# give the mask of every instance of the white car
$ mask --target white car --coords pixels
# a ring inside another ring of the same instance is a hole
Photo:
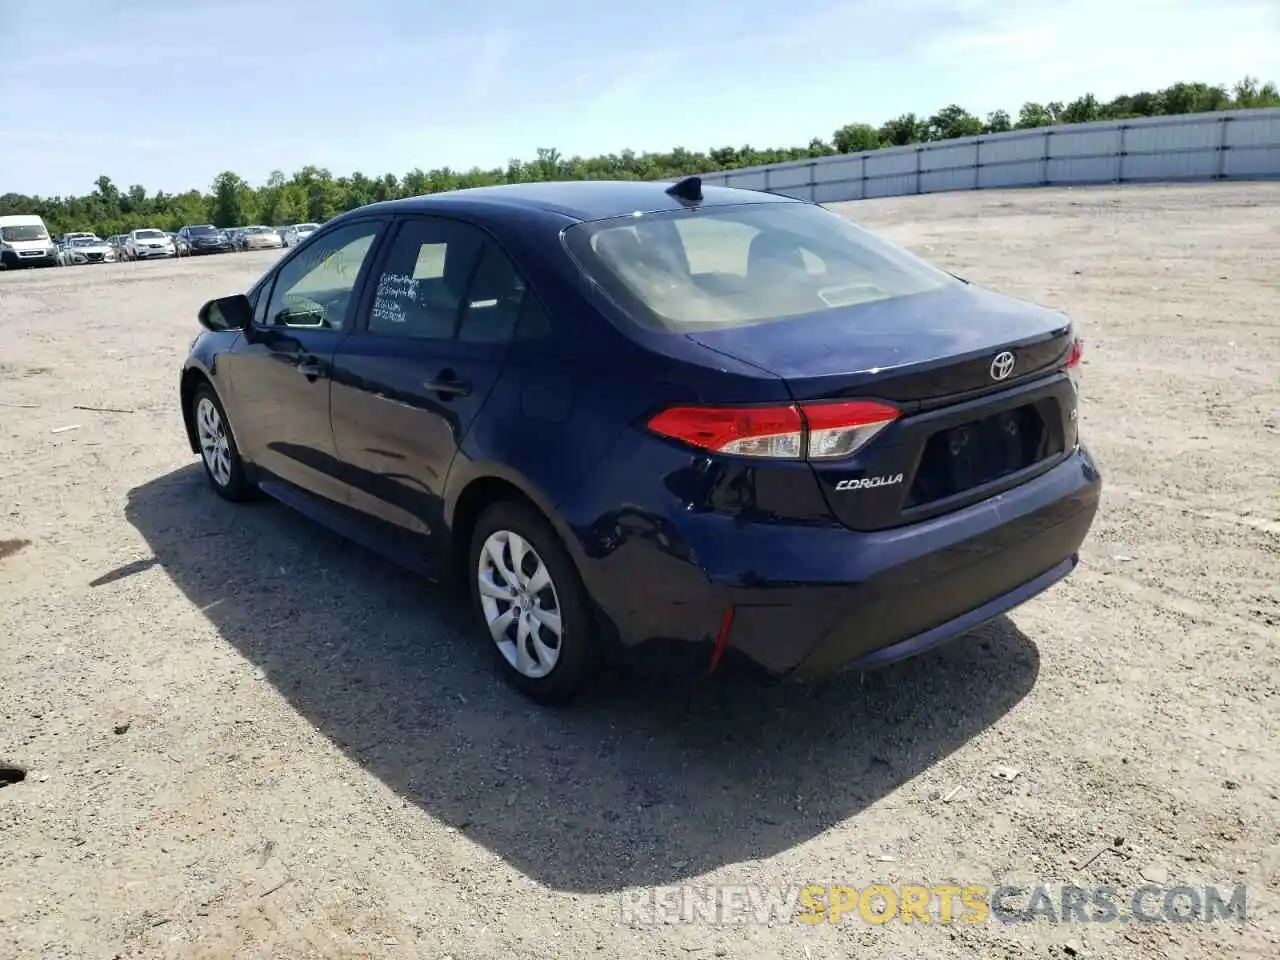
[[[245,227],[239,230],[239,248],[245,251],[263,249],[280,249],[283,244],[281,236],[274,230],[266,226],[257,225]]]
[[[90,237],[81,236],[70,240],[62,247],[61,260],[63,265],[74,265],[96,263],[115,262],[116,258],[114,250],[108,243],[96,237]]]
[[[287,227],[282,236],[283,247],[292,247],[302,242],[319,229],[320,224],[314,223],[304,223]]]
[[[128,236],[125,245],[129,258],[135,260],[173,257],[177,255],[177,250],[171,237],[163,231],[157,229],[143,228],[132,231]]]

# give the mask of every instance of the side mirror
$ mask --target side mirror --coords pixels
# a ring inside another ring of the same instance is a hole
[[[219,332],[234,330],[248,330],[252,324],[254,309],[248,298],[243,293],[208,301],[199,311],[198,318],[201,325],[210,331]]]

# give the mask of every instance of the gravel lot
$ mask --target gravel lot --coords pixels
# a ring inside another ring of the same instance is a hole
[[[0,274],[0,760],[26,768],[26,780],[0,789],[0,957],[789,957],[1280,957],[1280,768],[1276,748],[1280,623],[1280,183],[948,195],[848,204],[843,211],[970,279],[1069,310],[1087,339],[1082,427],[1107,479],[1103,506],[1077,575],[997,624],[907,664],[806,689],[715,685],[699,692],[626,686],[564,714],[534,709],[498,682],[459,602],[275,505],[230,506],[211,495],[185,443],[176,401],[177,373],[205,298],[247,288],[276,253]],[[623,924],[622,891],[669,883],[895,884],[1112,884],[1126,895],[1144,882],[1248,886],[1248,923],[870,925],[853,916],[829,925]],[[1020,771],[1011,782],[992,775],[997,764]]]

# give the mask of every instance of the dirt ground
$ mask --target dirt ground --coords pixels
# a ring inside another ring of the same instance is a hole
[[[0,788],[0,957],[475,958],[1280,957],[1280,760],[1276,756],[1280,623],[1280,183],[969,194],[863,202],[843,211],[970,279],[1069,310],[1087,339],[1081,428],[1105,475],[1104,504],[1076,575],[996,624],[906,664],[805,689],[714,685],[696,693],[629,684],[563,714],[533,708],[500,683],[459,602],[275,505],[234,506],[213,497],[183,439],[176,378],[204,299],[247,288],[275,253],[0,274],[0,760],[26,769],[26,780]],[[1141,884],[1247,886],[1247,923],[891,923],[647,924],[622,916],[622,892],[678,884],[1112,884],[1125,897]]]

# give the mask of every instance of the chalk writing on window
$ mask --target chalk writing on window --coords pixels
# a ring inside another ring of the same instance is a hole
[[[379,281],[371,314],[373,320],[388,323],[405,323],[407,318],[401,301],[406,300],[417,302],[417,285],[411,276],[396,274],[383,274]]]

